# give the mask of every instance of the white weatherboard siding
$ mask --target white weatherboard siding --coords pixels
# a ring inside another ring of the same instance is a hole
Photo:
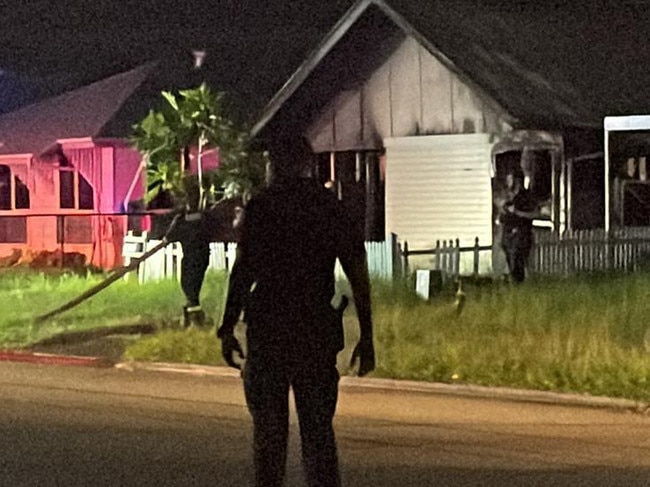
[[[472,246],[477,236],[481,246],[492,245],[492,221],[491,159],[492,137],[488,134],[463,134],[459,135],[418,136],[385,139],[386,155],[386,232],[396,234],[401,242],[407,241],[410,250],[421,250],[434,248],[437,241],[460,239],[460,246]],[[471,272],[470,252],[461,261],[461,273]],[[491,266],[489,255],[481,257],[481,270],[486,272]],[[426,266],[421,259],[417,259],[418,267]]]

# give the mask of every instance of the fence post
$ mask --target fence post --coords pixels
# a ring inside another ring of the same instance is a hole
[[[393,232],[386,240],[385,245],[387,246],[386,259],[386,266],[385,271],[388,275],[388,278],[392,280],[396,276],[395,267],[395,261],[394,259],[396,250],[397,242],[397,236]]]
[[[454,242],[450,241],[452,255],[452,274],[454,278],[459,275],[459,271],[460,265],[459,266],[460,256],[460,240],[457,238]]]
[[[66,215],[61,215],[60,218],[61,225],[60,228],[60,234],[61,240],[60,249],[61,255],[60,268],[64,268],[63,260],[64,262],[65,248],[65,241],[66,237],[65,224],[65,219]]]
[[[409,253],[408,243],[406,240],[404,243],[404,248],[402,253],[403,257],[403,277],[408,277],[409,271],[409,265],[408,261]]]
[[[446,240],[442,240],[442,270],[444,274],[448,274],[448,244]]]
[[[473,259],[473,275],[476,279],[477,278],[479,274],[479,262],[480,254],[479,237],[476,237],[474,242]]]
[[[434,252],[434,269],[438,270],[442,270],[441,265],[441,255],[442,251],[441,247],[440,240],[436,240],[436,246]]]
[[[229,273],[231,271],[233,266],[236,259],[236,254],[237,244],[233,242],[231,242],[227,244],[226,264],[227,270]]]

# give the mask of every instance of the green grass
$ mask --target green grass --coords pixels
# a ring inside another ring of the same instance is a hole
[[[373,282],[373,307],[377,356],[375,376],[455,383],[508,386],[650,400],[650,274],[596,276],[585,278],[532,280],[519,288],[503,284],[487,286],[465,285],[467,300],[463,313],[457,317],[453,303],[453,290],[447,290],[428,303],[422,301],[403,283]],[[208,364],[222,364],[218,342],[214,337],[214,329],[181,331],[177,326],[183,299],[178,283],[169,281],[139,285],[133,281],[120,281],[76,308],[40,325],[33,324],[32,317],[57,307],[99,281],[100,277],[53,276],[30,274],[2,273],[0,277],[0,301],[6,309],[0,316],[0,344],[7,346],[23,345],[62,331],[147,322],[161,324],[161,332],[143,337],[127,349],[125,359]],[[204,288],[204,306],[214,320],[220,319],[225,293],[226,275],[213,273],[208,276]],[[339,358],[342,372],[358,334],[356,319],[352,309],[345,314],[346,348]],[[340,283],[340,291],[350,291],[345,283]]]
[[[378,300],[375,306],[375,322],[377,346],[379,350],[377,375],[420,380],[510,386],[547,390],[579,392],[650,400],[650,344],[648,340],[648,325],[650,276],[629,276],[579,280],[532,282],[520,287],[500,286],[490,289],[467,288],[467,304],[460,317],[456,317],[450,296],[443,296],[431,303],[412,303],[408,306],[385,304]]]
[[[62,332],[140,323],[153,323],[165,328],[176,327],[180,319],[184,298],[177,282],[167,280],[139,285],[133,275],[128,281],[120,280],[76,307],[36,325],[34,317],[55,309],[84,292],[103,280],[103,275],[78,276],[73,274],[62,274],[50,275],[20,271],[0,272],[0,304],[4,309],[0,316],[0,346],[22,346]],[[208,309],[217,309],[221,304],[225,291],[226,278],[224,274],[215,273],[208,276],[204,287],[205,305]]]
[[[128,348],[123,356],[127,360],[155,361],[177,363],[186,363],[206,365],[225,365],[221,356],[220,341],[216,338],[214,330],[202,330],[194,328],[186,330],[164,330],[154,336],[143,337]]]

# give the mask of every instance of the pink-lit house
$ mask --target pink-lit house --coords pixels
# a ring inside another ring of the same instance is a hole
[[[0,258],[20,253],[23,258],[46,251],[84,254],[87,263],[108,269],[121,264],[121,245],[126,229],[129,203],[142,199],[144,184],[139,152],[129,147],[127,138],[131,125],[145,114],[149,107],[145,98],[132,100],[148,81],[156,65],[149,64],[0,116]]]

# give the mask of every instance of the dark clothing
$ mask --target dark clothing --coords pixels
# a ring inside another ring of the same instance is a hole
[[[187,306],[200,306],[200,294],[206,271],[208,267],[210,254],[209,243],[202,245],[189,245],[181,241],[181,245],[183,252],[183,256],[181,264],[181,281],[180,279],[181,288],[186,298]]]
[[[336,487],[340,485],[335,441],[332,423],[337,401],[338,374],[336,370],[336,355],[343,347],[342,317],[330,304],[335,292],[334,269],[336,258],[340,258],[345,267],[355,259],[365,259],[363,240],[355,240],[351,234],[352,230],[338,201],[332,194],[311,180],[300,180],[272,187],[250,201],[246,208],[236,262],[231,275],[228,298],[222,328],[225,333],[233,328],[245,306],[248,351],[244,372],[246,400],[254,422],[254,455],[257,486],[278,486],[282,484],[286,460],[288,421],[288,390],[293,388],[300,425],[304,469],[310,486]]]
[[[336,445],[332,421],[336,409],[339,376],[336,367],[336,354],[323,354],[297,360],[278,360],[275,356],[255,352],[249,354],[244,371],[244,383],[246,400],[253,420],[254,434],[255,485],[267,487],[281,486],[284,476],[287,453],[288,425],[289,414],[288,395],[290,386],[293,390],[300,425],[303,465],[309,487],[339,487],[340,483]]]
[[[532,219],[523,217],[506,211],[499,219],[503,226],[502,245],[505,252],[510,273],[514,282],[519,283],[525,281],[525,271],[529,254],[532,247],[533,240],[532,229]],[[511,200],[506,203],[506,207],[510,205],[514,207],[515,210],[525,212],[534,212],[536,209],[536,205],[530,193],[527,189],[522,188]]]
[[[311,180],[305,179],[290,184],[270,188],[247,204],[238,249],[238,257],[232,272],[228,299],[223,321],[226,328],[234,327],[245,304],[248,327],[248,346],[251,351],[258,349],[279,351],[282,355],[300,354],[308,357],[313,350],[320,350],[324,347],[336,352],[342,348],[342,336],[336,322],[337,314],[330,304],[335,292],[334,267],[338,256],[344,265],[354,258],[366,258],[363,240],[355,240],[352,235],[352,228],[335,197]]]
[[[200,306],[200,294],[206,271],[209,264],[210,248],[210,240],[209,230],[202,215],[196,214],[182,215],[177,222],[176,226],[168,236],[169,241],[177,241],[181,244],[183,255],[181,266],[181,288],[186,298],[187,306]]]

